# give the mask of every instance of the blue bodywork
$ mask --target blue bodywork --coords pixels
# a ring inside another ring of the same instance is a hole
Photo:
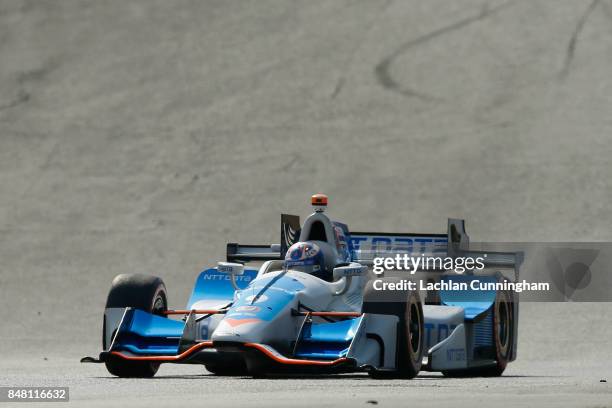
[[[122,323],[118,330],[118,335],[113,348],[115,350],[126,350],[135,354],[158,355],[172,355],[177,353],[180,339],[182,335],[184,327],[184,322],[170,319],[148,313],[144,311],[136,309],[130,309],[126,313]]]
[[[226,318],[230,318],[238,320],[243,319],[249,319],[255,317],[264,321],[270,321],[289,303],[294,299],[298,292],[304,289],[304,285],[297,280],[291,277],[281,273],[276,275],[264,276],[256,281],[248,287],[248,290],[242,290],[238,298],[226,315]]]
[[[493,341],[493,313],[486,313],[484,318],[474,323],[473,328],[473,346],[476,347],[484,346],[488,346],[492,345]]]
[[[200,273],[197,279],[191,295],[187,304],[187,310],[192,309],[194,304],[199,301],[204,300],[218,301],[218,303],[230,303],[233,299],[235,290],[233,286],[229,275],[218,271],[215,267],[205,270]],[[249,284],[257,276],[258,270],[250,268],[250,269],[245,268],[244,274],[240,276],[236,276],[236,283],[240,289],[246,288]]]
[[[184,329],[184,322],[165,318],[135,309],[127,310],[120,328],[113,350],[124,350],[139,355],[174,355],[178,353],[180,339]],[[304,289],[303,284],[288,275],[280,274],[260,279],[246,290],[247,285],[255,278],[257,271],[253,269],[247,269],[238,284],[243,290],[225,317],[233,319],[250,318],[254,315],[263,320],[271,320],[287,303],[292,301],[300,290]],[[324,323],[305,323],[296,351],[296,357],[315,359],[336,359],[346,355],[361,321],[361,317],[336,322]],[[219,273],[216,269],[212,268],[202,272],[199,276],[188,304],[188,309],[200,300],[212,300],[216,302],[231,302],[234,297],[234,289],[226,274]],[[255,301],[257,295],[261,296]]]
[[[362,318],[363,317],[328,323],[306,323],[303,329],[301,337],[298,343],[298,347],[296,351],[296,357],[315,359],[335,359],[345,357],[348,352],[351,343],[356,333]]]
[[[125,350],[135,354],[144,355],[173,355],[178,352],[179,342],[182,336],[185,325],[183,321],[174,320],[148,313],[142,310],[128,310],[118,331],[119,335],[116,339],[113,350]],[[229,275],[219,272],[214,268],[204,270],[199,274],[186,309],[192,309],[195,303],[202,300],[209,300],[220,303],[229,303],[233,301],[234,291]],[[258,271],[254,269],[245,269],[243,276],[237,276],[236,282],[239,287],[244,288],[256,277]]]
[[[493,307],[497,294],[495,290],[440,290],[439,294],[442,304],[449,306],[457,306],[464,309],[464,321],[474,323],[471,327],[472,348],[474,348],[493,345]],[[469,286],[472,281],[476,280],[487,283],[493,283],[497,282],[497,278],[492,276],[449,275],[441,280],[444,281],[458,283],[465,283]]]
[[[439,294],[441,301],[444,305],[463,307],[466,321],[470,321],[475,319],[482,314],[491,308],[495,301],[496,295],[496,290],[440,290]],[[497,278],[493,276],[480,276],[478,277],[466,275],[450,275],[443,278],[442,281],[458,283],[467,283],[469,288],[470,281],[477,280],[483,282],[496,282]]]
[[[236,301],[225,316],[234,319],[252,318],[255,314],[261,320],[271,320],[305,287],[297,280],[281,273],[262,278],[248,286],[258,273],[256,269],[246,269],[236,282],[242,290]],[[124,350],[139,355],[177,355],[179,347],[179,342],[184,330],[184,322],[161,317],[139,310],[133,309],[127,311],[119,330],[120,334],[115,341],[114,350]],[[362,317],[333,322],[306,322],[302,330],[295,351],[295,357],[307,359],[332,360],[346,356],[362,319]],[[491,345],[493,334],[492,313],[487,313],[492,310],[496,295],[495,290],[488,291],[478,290],[463,291],[443,290],[438,292],[443,305],[460,307],[464,309],[465,320],[473,323],[473,347]],[[201,272],[197,279],[187,306],[190,310],[197,301],[208,300],[220,303],[231,303],[234,298],[234,289],[228,275],[218,272],[215,267]],[[463,275],[450,275],[442,279],[458,283],[464,282],[468,284],[475,279],[485,282],[496,282],[496,277],[478,277]],[[253,300],[259,295],[258,302]]]

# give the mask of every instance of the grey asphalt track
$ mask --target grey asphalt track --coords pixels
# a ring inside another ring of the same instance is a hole
[[[612,406],[612,375],[612,320],[610,304],[522,304],[518,359],[501,379],[449,379],[425,373],[412,381],[374,381],[365,376],[247,380],[209,376],[201,367],[163,366],[155,380],[112,379],[101,365],[79,365],[78,358],[99,352],[102,308],[110,282],[117,273],[150,272],[166,280],[172,307],[183,307],[198,271],[222,258],[226,241],[255,243],[278,241],[280,212],[307,215],[309,194],[320,191],[330,195],[330,213],[360,230],[445,232],[446,217],[465,217],[471,238],[483,241],[612,241],[612,4],[611,0],[487,1],[478,0],[368,1],[22,1],[0,0],[0,385],[70,385],[71,405],[94,406],[120,405],[295,406],[391,406]]]

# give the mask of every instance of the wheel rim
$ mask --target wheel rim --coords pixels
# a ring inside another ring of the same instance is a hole
[[[508,303],[504,300],[500,301],[498,305],[498,311],[497,330],[499,342],[499,351],[502,356],[506,356],[509,348],[510,332],[510,309]]]
[[[158,293],[155,297],[153,302],[152,311],[151,309],[152,314],[158,315],[165,316],[163,312],[167,311],[167,306],[165,298],[162,293]]]
[[[409,325],[408,323],[409,331],[409,341],[411,353],[418,356],[420,350],[421,344],[421,317],[419,311],[418,305],[415,303],[411,303],[409,310]]]
[[[164,313],[167,309],[167,303],[166,298],[163,292],[159,291],[155,295],[151,311],[152,314],[161,316],[166,318],[168,317]],[[162,363],[154,362],[150,362],[148,363],[153,371],[156,372],[159,367]]]

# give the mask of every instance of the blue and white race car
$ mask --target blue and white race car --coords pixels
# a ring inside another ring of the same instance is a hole
[[[392,256],[399,253],[436,253],[451,257],[472,254],[462,220],[449,220],[447,234],[381,233],[351,232],[345,224],[331,220],[326,216],[327,197],[318,193],[312,197],[314,211],[301,225],[297,216],[281,215],[281,244],[263,245],[227,244],[227,260],[200,273],[185,310],[169,310],[165,285],[160,278],[146,275],[119,275],[114,279],[107,299],[103,322],[102,351],[98,358],[84,357],[81,362],[103,362],[111,374],[121,377],[152,377],[162,363],[203,364],[209,372],[219,375],[259,375],[282,372],[335,373],[364,371],[376,378],[412,378],[422,370],[439,371],[448,376],[500,376],[509,362],[516,358],[517,345],[518,303],[514,292],[503,290],[466,291],[409,289],[402,285],[406,278],[434,283],[479,280],[498,282],[510,279],[504,275],[511,272],[516,280],[521,257],[519,253],[487,253],[485,269],[460,275],[444,269],[421,269],[411,276],[373,276],[372,271],[373,256]],[[378,290],[383,285],[396,288],[392,291]]]

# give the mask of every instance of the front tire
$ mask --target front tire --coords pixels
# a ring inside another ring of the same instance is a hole
[[[120,274],[113,281],[107,299],[106,308],[121,308],[130,307],[161,316],[168,308],[166,287],[160,278],[148,275],[136,274]],[[149,378],[154,376],[159,369],[160,363],[141,361],[130,361],[110,355],[105,362],[106,368],[110,374],[120,377],[128,377]],[[103,347],[106,351],[105,337],[103,329]]]

